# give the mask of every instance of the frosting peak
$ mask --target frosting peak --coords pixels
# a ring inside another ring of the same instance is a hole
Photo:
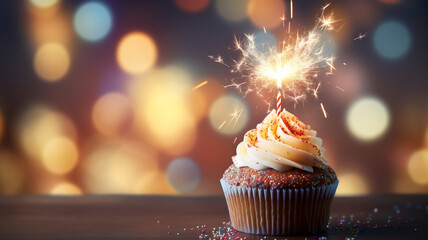
[[[310,129],[310,126],[305,124],[292,114],[284,110],[278,117],[274,109],[256,128],[249,131],[245,134],[242,142],[238,144],[236,153],[238,154],[231,159],[237,167],[243,167],[247,166],[257,170],[261,170],[271,168],[282,172],[294,168],[302,169],[309,172],[313,172],[313,166],[320,162],[326,163],[327,159],[324,156],[325,149],[322,146],[322,139],[316,136],[317,132]]]

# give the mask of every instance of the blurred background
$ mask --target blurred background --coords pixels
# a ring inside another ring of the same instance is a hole
[[[0,194],[83,194],[87,193],[174,194],[207,195],[221,193],[219,181],[224,170],[232,163],[231,158],[244,133],[261,121],[267,113],[268,103],[275,104],[275,94],[265,94],[264,100],[252,93],[244,97],[231,84],[230,69],[209,59],[209,55],[221,55],[227,62],[237,54],[232,51],[234,34],[241,38],[246,33],[255,34],[257,41],[276,44],[285,30],[281,17],[289,13],[290,0],[250,0],[98,1],[23,0],[19,1],[2,1],[0,11],[1,36],[0,105]],[[309,96],[306,100],[297,104],[288,98],[283,105],[316,130],[323,139],[329,164],[335,169],[340,180],[338,195],[378,193],[428,193],[428,135],[427,60],[428,46],[426,3],[420,0],[342,0],[332,2],[331,8],[343,23],[340,30],[323,36],[327,49],[336,56],[336,70],[332,76],[320,76],[319,100]],[[301,29],[311,29],[325,1],[295,0],[292,26]],[[324,117],[319,102],[324,104],[328,118]],[[240,117],[233,116],[238,108]]]

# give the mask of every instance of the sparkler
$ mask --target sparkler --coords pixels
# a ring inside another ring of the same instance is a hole
[[[288,33],[280,45],[276,47],[268,46],[270,51],[262,51],[255,41],[255,36],[250,34],[245,34],[245,41],[239,40],[235,37],[234,43],[236,51],[240,52],[240,58],[233,60],[234,64],[230,64],[232,73],[240,73],[242,77],[249,81],[246,87],[256,89],[258,94],[264,89],[273,87],[274,82],[277,90],[277,114],[279,115],[282,107],[281,100],[282,91],[289,97],[296,102],[301,99],[304,99],[306,91],[311,91],[317,97],[318,88],[314,90],[314,80],[318,77],[318,72],[325,68],[330,70],[325,74],[331,74],[335,68],[333,63],[335,58],[331,56],[326,56],[322,34],[326,31],[330,31],[335,29],[335,23],[339,21],[334,18],[333,13],[326,14],[329,3],[322,8],[321,14],[317,19],[316,23],[313,29],[302,34],[296,33]],[[241,85],[234,82],[230,85],[239,88],[241,93],[246,91],[241,91]],[[215,58],[218,62],[225,64],[222,58]],[[325,111],[322,104],[323,113]],[[290,15],[293,14],[291,9]],[[285,19],[284,15],[281,19]],[[289,96],[290,92],[293,96]]]

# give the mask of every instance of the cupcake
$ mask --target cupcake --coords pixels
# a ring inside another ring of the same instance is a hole
[[[282,235],[313,234],[323,231],[328,222],[331,203],[338,184],[338,180],[332,168],[327,165],[327,160],[324,156],[325,150],[322,146],[322,140],[316,136],[317,132],[311,129],[291,113],[284,111],[278,116],[274,110],[255,128],[246,133],[242,142],[237,145],[236,156],[232,157],[233,163],[225,172],[220,180],[227,203],[232,226],[239,231],[247,233],[269,235]]]

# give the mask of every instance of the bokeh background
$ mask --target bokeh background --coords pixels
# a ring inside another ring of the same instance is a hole
[[[244,133],[262,120],[268,111],[266,102],[275,103],[275,94],[265,94],[263,99],[249,93],[245,98],[234,87],[229,87],[231,76],[230,69],[209,59],[208,55],[220,55],[227,61],[235,57],[232,47],[234,34],[241,38],[246,33],[254,33],[257,41],[276,44],[285,30],[280,17],[284,14],[289,21],[289,0],[186,0],[164,1],[119,1],[107,0],[87,1],[43,0],[15,1],[1,1],[0,16],[1,69],[0,74],[0,193],[5,194],[72,194],[95,193],[168,194],[204,195],[221,193],[219,181]],[[336,55],[336,70],[332,76],[320,76],[321,86],[318,100],[309,96],[304,103],[295,104],[289,99],[284,106],[314,128],[323,139],[329,164],[336,170],[340,180],[338,194],[345,195],[375,193],[428,193],[428,133],[427,62],[428,44],[426,2],[421,0],[342,0],[332,2],[331,7],[343,24],[340,30],[325,34],[323,40],[331,53]],[[310,30],[325,1],[295,0],[292,27]],[[328,116],[324,118],[319,102],[324,103]],[[240,109],[239,119],[232,116],[236,109]],[[365,39],[356,38],[366,33]]]

